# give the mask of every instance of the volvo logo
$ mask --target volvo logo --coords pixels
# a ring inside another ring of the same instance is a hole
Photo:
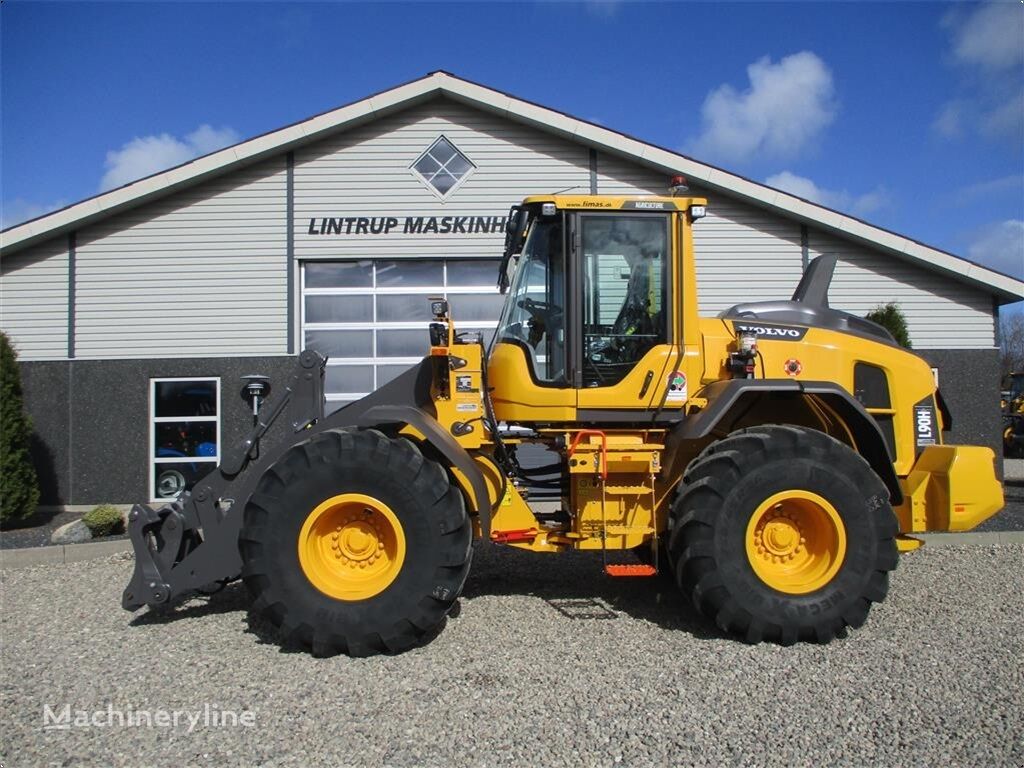
[[[757,325],[734,322],[734,328],[737,333],[755,333],[760,338],[768,339],[791,340],[801,340],[806,333],[806,328],[776,325]]]

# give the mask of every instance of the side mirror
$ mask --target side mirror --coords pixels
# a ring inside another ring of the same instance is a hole
[[[527,210],[521,206],[513,205],[510,210],[506,222],[506,236],[504,249],[506,256],[516,255],[521,251],[523,235],[525,231],[529,216]]]
[[[530,218],[529,211],[521,205],[513,205],[510,210],[506,222],[506,233],[503,258],[500,265],[497,286],[501,294],[505,293],[509,285],[508,266],[512,256],[521,252],[523,245],[523,238]]]

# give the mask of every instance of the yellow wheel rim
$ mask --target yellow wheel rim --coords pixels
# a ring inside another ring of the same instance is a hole
[[[835,507],[821,496],[805,490],[789,490],[774,494],[756,508],[748,523],[745,540],[747,557],[756,575],[767,585],[781,592],[792,594],[810,593],[828,584],[838,571],[844,559],[847,545],[845,527]]]
[[[390,508],[375,498],[361,494],[348,493],[328,498],[309,513],[301,529],[298,541],[298,555],[301,568],[312,585],[329,597],[347,601],[365,600],[382,592],[394,581],[401,569],[406,551],[406,541],[401,523]]]

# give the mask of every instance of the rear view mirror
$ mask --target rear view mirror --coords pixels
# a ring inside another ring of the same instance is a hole
[[[527,210],[520,206],[516,205],[511,207],[506,221],[505,256],[508,257],[517,254],[521,252],[523,237],[529,217]]]
[[[522,206],[514,205],[510,209],[506,222],[506,232],[504,252],[499,270],[498,281],[498,290],[504,295],[510,283],[509,276],[509,266],[512,256],[521,252],[523,244],[525,231],[529,222],[529,211]]]

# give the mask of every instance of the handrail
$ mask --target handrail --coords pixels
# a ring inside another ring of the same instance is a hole
[[[607,438],[605,432],[599,430],[585,429],[577,432],[570,445],[568,452],[568,457],[572,457],[578,445],[581,438],[588,435],[595,435],[601,437],[601,474],[602,480],[607,480]]]

